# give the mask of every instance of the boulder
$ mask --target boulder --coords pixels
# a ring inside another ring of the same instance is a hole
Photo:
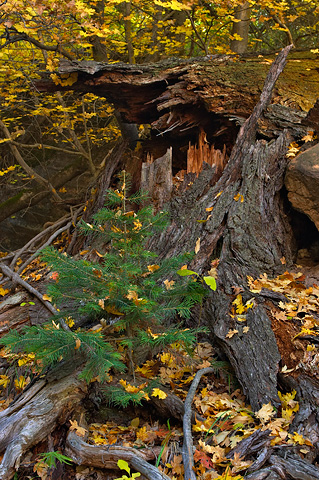
[[[285,179],[285,183],[288,193],[288,198],[294,208],[295,209],[307,215],[319,231],[319,144],[318,144],[301,153],[291,161],[287,169]]]

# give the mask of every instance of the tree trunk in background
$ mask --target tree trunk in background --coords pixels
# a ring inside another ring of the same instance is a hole
[[[134,47],[132,41],[132,28],[130,15],[131,13],[131,1],[125,1],[123,4],[124,16],[125,38],[127,46],[128,58],[128,63],[131,64],[135,64],[136,62],[135,63]]]
[[[231,50],[235,53],[242,54],[246,52],[248,44],[248,38],[251,9],[249,2],[245,1],[242,5],[238,6],[235,10],[235,15],[236,23],[234,20],[231,34],[242,37],[239,39],[235,38],[231,40],[230,46]]]
[[[262,140],[256,141],[257,124],[262,112],[268,105],[274,84],[285,64],[282,53],[273,65],[267,78],[261,98],[250,117],[241,128],[227,165],[219,181],[211,186],[215,168],[207,167],[184,193],[183,198],[177,197],[169,204],[172,223],[169,231],[152,241],[152,247],[156,247],[161,256],[171,256],[182,250],[193,251],[199,237],[201,248],[192,262],[191,268],[206,275],[219,241],[221,252],[218,270],[218,289],[207,301],[203,310],[203,320],[210,329],[215,339],[230,361],[243,388],[254,410],[270,402],[275,405],[279,404],[277,393],[277,376],[280,356],[267,312],[264,308],[264,297],[252,295],[247,286],[247,275],[258,277],[261,271],[273,276],[283,271],[282,257],[290,265],[293,260],[293,248],[292,234],[284,212],[279,192],[282,187],[287,159],[285,155],[291,139],[287,132],[283,132],[276,141],[269,143]],[[229,313],[237,290],[242,291],[245,302],[255,296],[255,308],[247,313],[247,322],[241,324]],[[237,334],[230,337],[228,333],[235,330]],[[183,181],[189,184],[190,177]],[[207,208],[213,212],[207,214]]]

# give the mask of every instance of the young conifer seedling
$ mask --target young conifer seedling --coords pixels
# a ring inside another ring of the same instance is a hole
[[[201,283],[192,277],[187,278],[176,274],[180,267],[190,259],[190,254],[185,254],[159,261],[156,253],[147,249],[147,241],[155,232],[163,230],[167,226],[168,220],[166,213],[161,212],[154,214],[152,206],[136,206],[145,204],[147,196],[140,192],[128,196],[130,186],[124,171],[120,177],[119,189],[107,190],[105,207],[96,213],[91,223],[82,222],[82,230],[85,235],[89,235],[95,245],[97,262],[74,258],[51,247],[44,248],[42,258],[54,270],[56,279],[48,288],[48,294],[52,297],[52,301],[61,309],[61,317],[72,319],[75,323],[84,316],[91,320],[104,318],[107,323],[113,323],[122,334],[115,343],[100,332],[81,331],[77,330],[68,332],[57,327],[57,319],[48,325],[28,327],[21,333],[13,332],[5,337],[3,342],[15,351],[32,351],[42,360],[44,365],[53,364],[62,359],[68,359],[80,354],[85,357],[86,362],[82,375],[88,380],[98,375],[101,380],[105,379],[110,368],[121,368],[120,355],[114,345],[124,345],[129,359],[128,364],[132,374],[134,370],[133,353],[137,345],[149,345],[150,348],[159,347],[176,342],[182,342],[188,349],[194,341],[196,332],[177,326],[170,326],[172,319],[189,317],[192,306],[201,301],[205,291]],[[71,304],[69,310],[63,307]]]

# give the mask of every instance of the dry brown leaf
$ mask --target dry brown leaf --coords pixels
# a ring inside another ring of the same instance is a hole
[[[77,421],[75,419],[74,421],[70,420],[70,425],[71,423],[70,429],[71,431],[75,431],[76,434],[82,437],[84,437],[86,435],[87,431],[86,429],[78,425]]]

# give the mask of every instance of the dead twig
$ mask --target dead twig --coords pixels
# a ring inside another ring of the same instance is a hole
[[[21,278],[19,274],[11,270],[6,264],[0,263],[0,269],[4,275],[5,275],[9,278],[14,282],[20,285],[32,294],[42,302],[45,306],[52,314],[57,315],[58,311],[55,309],[51,303],[43,299],[43,295],[37,290],[33,287],[27,282]],[[63,319],[59,319],[61,326],[64,330],[69,331],[70,329],[66,323]]]
[[[34,237],[22,247],[18,250],[6,256],[5,259],[6,260],[9,258],[13,257],[9,266],[12,270],[13,269],[19,257],[20,257],[30,249],[31,249],[33,245],[34,245],[53,230],[61,226],[65,223],[69,221],[70,217],[71,216],[64,216],[64,217],[60,219],[56,222],[49,226]]]
[[[62,233],[70,228],[75,222],[75,220],[81,211],[83,207],[82,207],[76,211],[71,217],[71,220],[65,225],[53,233],[45,243],[41,245],[41,247],[37,249],[37,251],[20,266],[17,272],[19,274],[25,269],[27,265],[29,265],[32,261],[34,259],[40,254],[42,249],[47,246],[51,244],[53,240],[59,236]]]
[[[32,178],[51,192],[56,201],[61,202],[63,201],[53,186],[50,181],[44,178],[33,170],[25,161],[17,148],[14,144],[10,143],[10,148],[15,158],[18,163],[25,171]],[[4,123],[0,119],[0,126],[2,129],[7,140],[13,140],[10,132]]]
[[[196,476],[194,472],[193,442],[191,428],[192,409],[191,408],[193,399],[197,388],[199,383],[202,376],[206,374],[212,373],[215,371],[211,366],[206,368],[202,369],[197,372],[186,397],[184,407],[185,411],[183,419],[183,429],[184,439],[183,444],[182,453],[184,468],[184,480],[196,480]]]

